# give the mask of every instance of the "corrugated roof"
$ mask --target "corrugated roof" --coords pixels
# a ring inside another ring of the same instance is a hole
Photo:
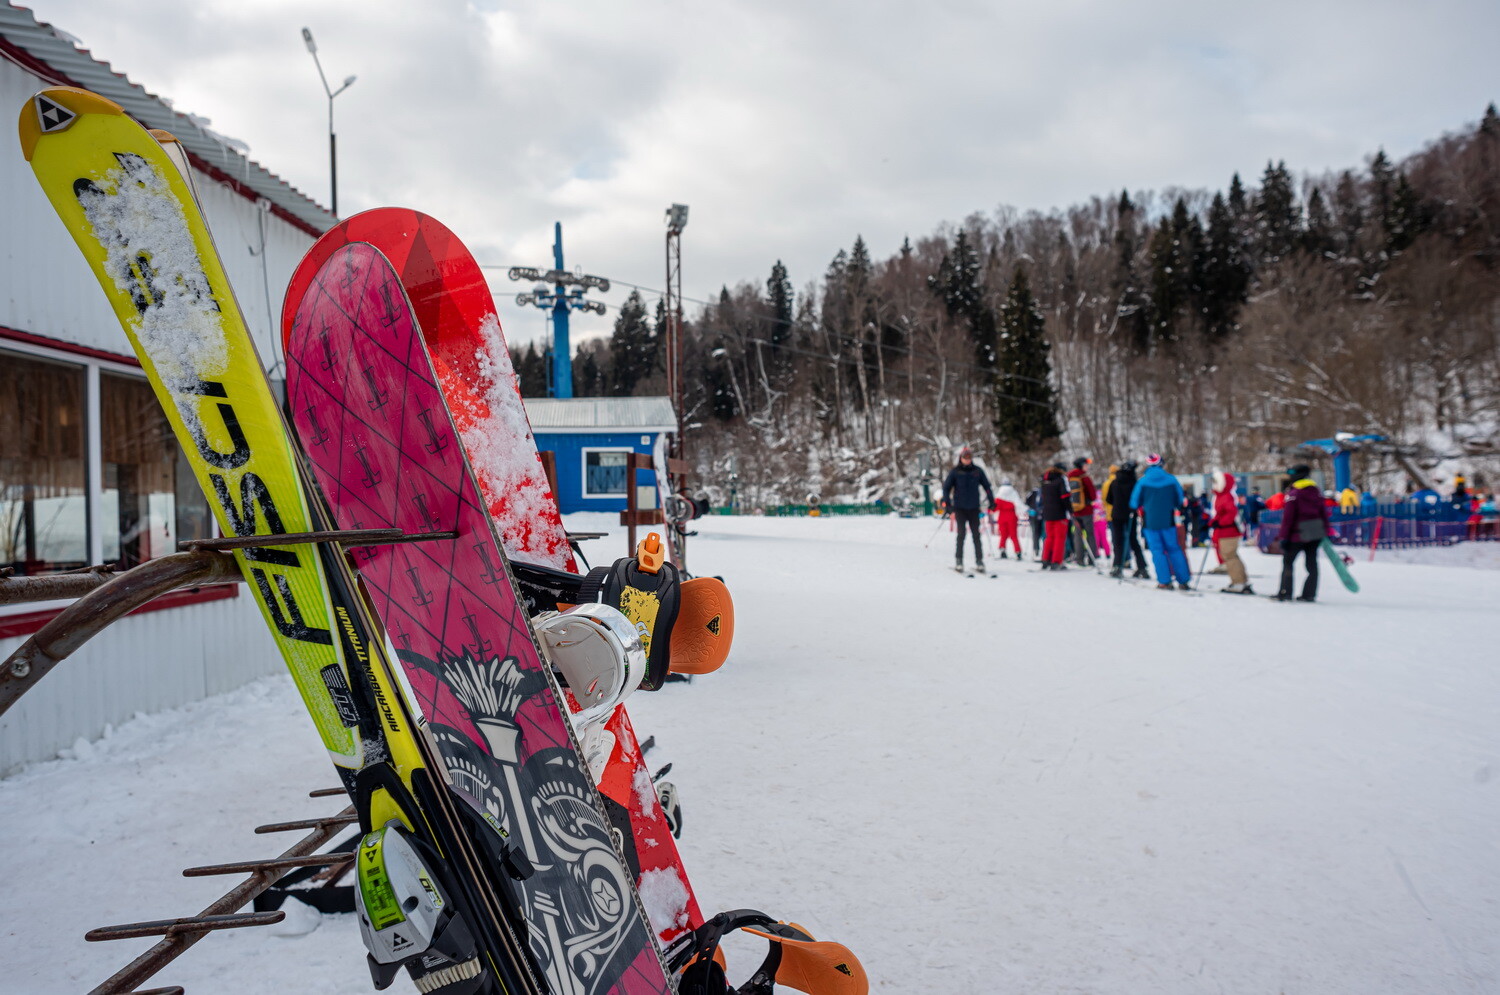
[[[606,398],[533,398],[522,399],[534,432],[606,428],[675,431],[676,421],[669,397],[610,397]]]
[[[57,85],[73,85],[89,89],[117,103],[143,126],[171,131],[205,171],[216,171],[247,195],[267,198],[275,212],[319,235],[337,221],[329,211],[239,151],[194,116],[175,110],[167,100],[144,89],[92,55],[67,33],[37,19],[30,10],[8,2],[0,6],[0,39],[41,65],[17,58],[0,44],[0,55]]]

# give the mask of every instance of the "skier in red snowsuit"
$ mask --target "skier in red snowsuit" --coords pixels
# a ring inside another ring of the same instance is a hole
[[[1003,560],[1007,557],[1006,548],[1008,543],[1014,547],[1016,559],[1023,559],[1018,534],[1018,510],[1022,503],[1020,496],[1008,479],[1001,486],[994,503],[997,519],[997,533],[1000,556]]]

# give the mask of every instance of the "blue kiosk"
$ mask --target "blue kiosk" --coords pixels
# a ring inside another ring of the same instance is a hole
[[[624,397],[556,398],[523,398],[539,451],[552,451],[555,467],[558,504],[563,514],[581,511],[619,512],[627,509],[627,486],[637,486],[637,507],[644,509],[658,507],[656,486],[649,474],[642,474],[642,481],[629,481],[624,459],[628,452],[652,455],[660,444],[665,448],[676,431],[676,421],[669,397]]]

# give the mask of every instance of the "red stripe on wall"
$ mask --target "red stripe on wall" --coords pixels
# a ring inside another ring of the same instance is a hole
[[[190,605],[239,597],[239,584],[218,584],[174,591],[159,597],[129,614],[140,614]],[[27,636],[36,632],[58,615],[62,609],[50,609],[0,617],[0,638]]]
[[[44,336],[0,326],[0,340],[8,340],[41,346],[75,355],[110,361],[140,368],[140,363],[134,356],[106,351]]]

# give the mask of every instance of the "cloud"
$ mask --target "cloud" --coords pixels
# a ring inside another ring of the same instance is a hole
[[[692,206],[683,252],[687,296],[711,299],[722,284],[763,283],[773,262],[784,259],[797,286],[819,276],[835,252],[863,234],[877,258],[949,221],[1005,204],[1046,210],[1127,188],[1224,187],[1236,170],[1252,183],[1270,159],[1284,159],[1294,171],[1351,167],[1382,145],[1398,157],[1478,116],[1497,92],[1490,41],[1500,33],[1500,6],[1486,0],[1323,2],[1272,0],[1255,7],[1149,0],[1129,5],[1090,0],[1037,4],[688,0],[383,3],[328,0],[281,2],[134,0],[127,9],[101,0],[32,0],[39,17],[75,34],[116,68],[252,146],[252,156],[320,200],[327,201],[327,103],[298,29],[310,26],[331,80],[357,73],[359,82],[335,101],[342,212],[388,204],[421,208],[450,224],[485,263],[551,265],[552,221],[564,222],[568,263],[614,279],[659,288],[664,278],[662,211],[673,201]],[[542,314],[504,303],[521,285],[495,283],[513,341],[544,331]],[[575,320],[583,335],[608,330],[613,316]]]

